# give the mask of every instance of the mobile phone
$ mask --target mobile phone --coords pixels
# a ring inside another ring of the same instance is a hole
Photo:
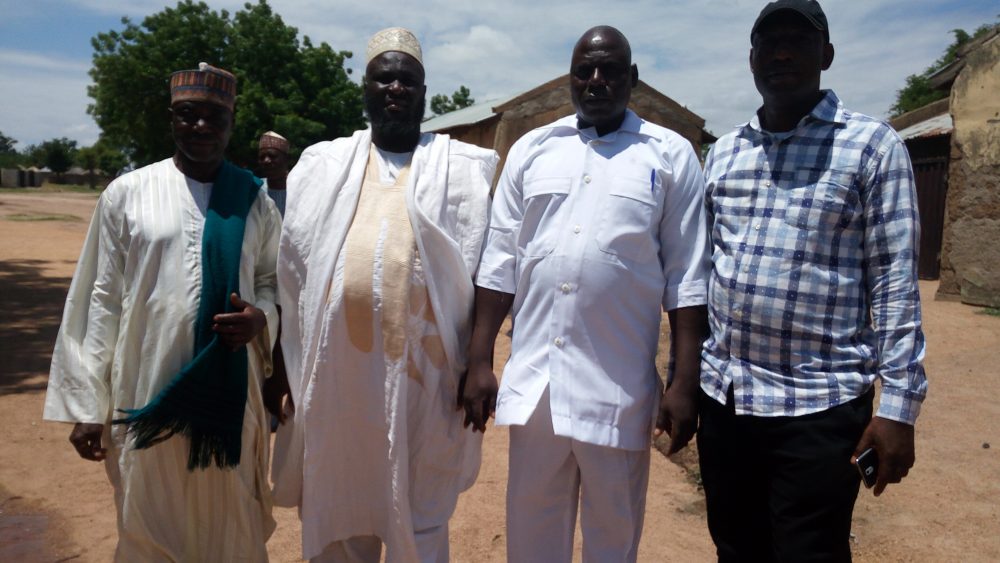
[[[863,482],[868,489],[875,485],[877,479],[878,465],[878,459],[876,451],[872,448],[868,448],[856,458],[856,463]]]

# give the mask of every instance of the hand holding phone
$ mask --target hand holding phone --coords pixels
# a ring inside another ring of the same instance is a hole
[[[878,459],[876,451],[872,448],[868,448],[857,457],[855,462],[861,475],[862,480],[867,488],[872,488],[875,484],[877,480],[878,466]]]

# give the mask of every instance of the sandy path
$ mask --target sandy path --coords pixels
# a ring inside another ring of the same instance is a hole
[[[95,200],[92,196],[72,194],[0,194],[0,310],[6,312],[0,328],[0,409],[7,427],[7,438],[0,443],[0,561],[110,561],[116,537],[112,492],[101,465],[80,460],[67,441],[69,426],[40,421],[49,358],[66,291]],[[922,283],[931,391],[917,429],[917,464],[908,479],[876,500],[863,492],[855,514],[855,559],[861,561],[1000,561],[1000,403],[994,398],[1000,391],[1000,318],[979,314],[977,309],[956,303],[933,301],[936,283]],[[708,561],[715,554],[705,526],[703,498],[685,467],[697,467],[694,451],[673,460],[653,455],[645,528],[640,554],[640,561]],[[482,470],[475,486],[462,496],[451,526],[453,561],[504,561],[505,534],[503,500],[505,490],[507,430],[490,428],[486,435]],[[294,510],[276,509],[278,529],[268,544],[273,561],[299,561],[299,524]],[[80,220],[11,221],[7,217],[14,215],[69,215]],[[506,357],[509,341],[498,344],[498,365]]]

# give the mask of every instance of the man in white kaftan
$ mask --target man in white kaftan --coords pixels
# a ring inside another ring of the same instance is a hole
[[[289,177],[289,196],[279,258],[279,301],[282,305],[282,344],[295,415],[278,430],[274,460],[275,499],[278,504],[299,506],[303,525],[303,556],[318,561],[378,561],[385,542],[388,561],[448,561],[448,523],[460,492],[470,487],[478,472],[481,437],[464,428],[457,401],[471,326],[473,280],[488,219],[489,191],[498,158],[494,152],[418,130],[424,104],[423,70],[416,41],[409,32],[396,28],[376,35],[369,47],[365,84],[366,109],[373,126],[350,137],[308,147]]]
[[[229,346],[248,345],[249,383],[241,437],[241,462],[234,468],[188,469],[188,438],[176,435],[147,449],[134,449],[132,436],[123,425],[110,424],[124,409],[138,409],[149,403],[193,356],[195,324],[202,284],[202,237],[213,184],[232,125],[231,98],[212,91],[193,92],[182,99],[172,95],[173,127],[178,154],[115,179],[101,195],[74,275],[53,356],[44,416],[48,420],[77,423],[70,440],[84,459],[103,460],[115,492],[119,538],[115,561],[267,561],[265,542],[274,528],[266,478],[269,436],[259,387],[269,368],[270,345],[277,327],[275,267],[281,219],[274,204],[259,190],[246,218],[239,268],[239,288],[245,325],[233,315],[217,315],[218,332]]]
[[[651,434],[666,432],[670,435],[669,454],[683,448],[695,432],[701,343],[707,330],[705,303],[709,261],[700,166],[691,144],[677,133],[643,120],[627,108],[639,76],[627,38],[612,26],[596,26],[583,34],[572,50],[569,86],[575,114],[528,132],[512,146],[499,182],[477,281],[476,317],[463,402],[475,425],[482,431],[494,407],[497,426],[510,425],[507,501],[507,560],[512,562],[567,563],[573,560],[573,539],[579,514],[584,562],[636,562],[642,529],[649,472]],[[662,311],[667,312],[671,330],[672,381],[664,392],[655,365]],[[492,364],[494,341],[508,310],[513,320],[511,352],[499,388]]]

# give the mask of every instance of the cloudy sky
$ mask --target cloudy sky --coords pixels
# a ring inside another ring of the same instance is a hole
[[[454,92],[461,84],[469,87],[477,100],[507,97],[525,91],[568,71],[571,47],[582,32],[596,24],[609,24],[621,29],[630,40],[642,79],[706,119],[708,129],[718,136],[748,118],[760,103],[748,69],[749,29],[764,0],[633,0],[629,1],[463,0],[270,0],[271,7],[303,35],[357,55],[348,63],[358,77],[366,39],[380,28],[396,25],[411,28],[423,42],[429,94]],[[85,110],[90,100],[86,94],[92,51],[89,39],[100,32],[121,29],[122,15],[137,21],[172,4],[159,0],[0,0],[0,132],[19,141],[18,148],[56,137],[70,137],[84,146],[95,142],[100,131]],[[853,109],[883,118],[908,74],[919,73],[943,53],[957,27],[969,31],[1000,16],[1000,4],[995,0],[824,0],[836,53],[832,69],[824,74],[823,85],[834,90]],[[213,9],[239,10],[244,2],[233,0],[209,0]]]

